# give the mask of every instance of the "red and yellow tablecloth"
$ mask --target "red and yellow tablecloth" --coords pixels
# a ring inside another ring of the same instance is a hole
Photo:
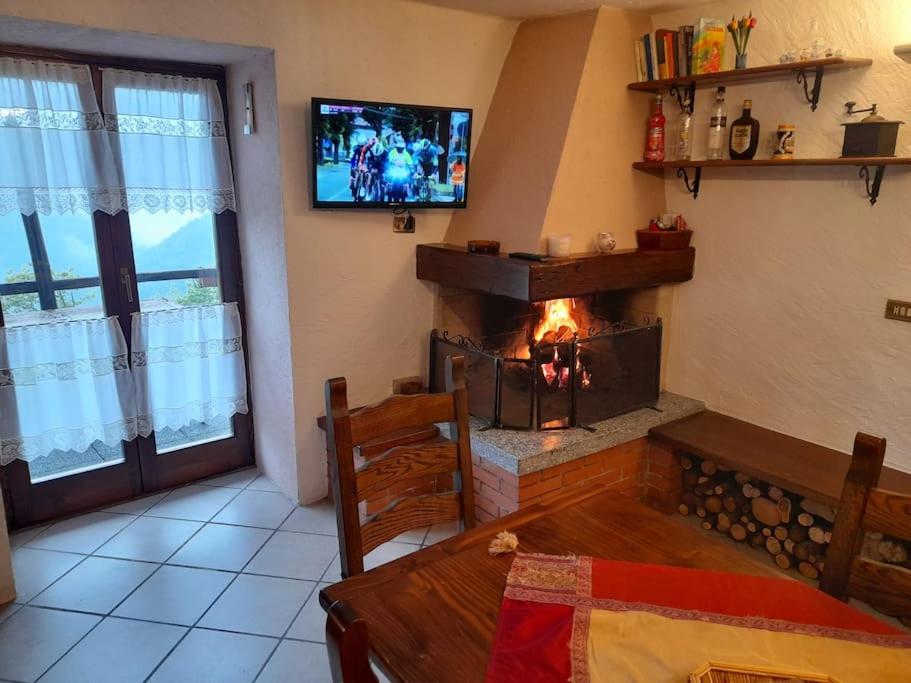
[[[603,560],[594,558],[517,554],[509,574],[486,678],[492,683],[546,681],[632,681],[654,683],[687,681],[689,674],[707,661],[781,668],[828,675],[844,683],[911,682],[911,636],[799,582],[703,570]]]

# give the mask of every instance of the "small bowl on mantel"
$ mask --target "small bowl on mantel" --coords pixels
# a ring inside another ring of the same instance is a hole
[[[665,250],[682,249],[687,248],[690,244],[692,234],[692,230],[669,231],[653,231],[645,229],[637,230],[637,244],[639,249],[646,250]]]

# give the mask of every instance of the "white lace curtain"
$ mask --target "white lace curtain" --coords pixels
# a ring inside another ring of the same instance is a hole
[[[248,413],[245,366],[241,338],[241,322],[236,302],[217,305],[168,309],[158,311],[134,313],[132,319],[132,364],[136,387],[139,433],[144,436],[167,427],[175,430],[190,424],[191,420],[206,422],[217,416],[230,417],[237,413]]]
[[[115,155],[121,162],[124,191],[124,208],[129,211],[210,211],[216,213],[235,209],[234,188],[222,104],[216,82],[210,79],[181,77],[105,68],[102,72],[102,98],[107,129],[110,133]]]
[[[36,325],[0,328],[0,466],[15,459],[32,460],[56,450],[84,452],[97,440],[111,447],[136,437],[137,430],[133,380],[128,365],[126,344],[117,318],[65,321]]]
[[[27,215],[99,210],[113,214],[121,209],[120,182],[110,143],[96,99],[88,66],[60,64],[0,57],[0,215],[15,211]]]
[[[0,213],[44,214],[99,210],[111,214],[121,211],[235,211],[235,195],[221,98],[215,80],[110,69],[102,70],[104,118],[99,109],[89,66],[0,57]]]

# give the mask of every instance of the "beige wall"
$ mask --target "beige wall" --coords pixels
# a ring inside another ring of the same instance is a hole
[[[673,176],[666,181],[669,207],[683,211],[696,231],[697,262],[695,280],[677,288],[667,381],[669,389],[706,400],[711,408],[841,450],[850,449],[856,429],[888,437],[887,463],[911,472],[911,325],[882,319],[886,297],[911,299],[911,218],[908,207],[911,173],[889,169],[886,174],[879,203],[873,208],[866,201],[856,168],[810,170],[747,169],[704,172],[699,200],[690,199]],[[807,43],[811,17],[818,17],[820,32],[849,55],[874,58],[870,69],[826,74],[818,111],[812,114],[798,85],[790,79],[728,88],[728,119],[738,118],[743,98],[751,98],[765,139],[783,122],[797,125],[797,155],[804,157],[832,157],[840,155],[844,102],[877,103],[886,118],[911,120],[911,65],[892,54],[893,46],[911,41],[911,4],[906,0],[752,0],[748,2],[723,2],[654,17],[654,27],[675,27],[703,16],[729,17],[752,11],[760,22],[750,41],[750,65],[776,63],[784,50]],[[697,93],[695,156],[703,155],[711,90]],[[900,136],[899,155],[911,156],[911,130],[906,125]]]
[[[284,489],[306,502],[326,495],[325,447],[314,421],[323,411],[323,380],[336,375],[348,376],[352,404],[374,401],[389,393],[391,378],[422,373],[426,365],[426,338],[434,320],[431,289],[414,278],[415,244],[442,240],[451,212],[418,212],[416,235],[393,235],[389,212],[333,212],[312,210],[309,183],[309,101],[312,96],[343,97],[474,107],[476,136],[483,127],[487,108],[516,26],[514,22],[393,0],[280,0],[264,3],[230,0],[215,3],[201,0],[122,1],[0,0],[0,14],[123,31],[135,31],[215,42],[267,47],[275,50],[282,197],[289,300],[289,327],[256,331],[279,338],[290,333],[291,343],[296,456],[280,455],[297,465],[280,469],[290,474],[296,469],[297,483],[280,482]],[[276,296],[284,296],[281,272],[257,285],[262,288],[275,287]],[[266,243],[257,248],[276,249],[279,243]],[[255,394],[271,387],[254,386]],[[269,363],[268,356],[252,363]],[[292,447],[287,438],[280,448]]]
[[[632,50],[618,49],[650,30],[649,16],[641,12],[605,8],[521,23],[504,66],[491,107],[490,116],[472,161],[469,208],[453,216],[445,241],[458,244],[474,238],[499,239],[504,250],[545,251],[547,234],[570,233],[573,251],[594,251],[594,236],[601,231],[615,232],[619,247],[635,247],[635,230],[647,223],[648,217],[664,209],[664,187],[660,179],[631,171],[630,160],[640,157],[645,134],[638,135],[648,115],[648,103],[625,89],[634,67]]]

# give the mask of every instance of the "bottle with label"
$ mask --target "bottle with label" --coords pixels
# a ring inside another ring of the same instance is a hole
[[[759,122],[751,117],[752,100],[744,100],[743,113],[741,117],[732,123],[730,135],[730,158],[737,160],[748,160],[753,159],[757,151],[759,135]]]
[[[713,160],[719,160],[723,158],[726,133],[727,121],[724,97],[725,99],[725,87],[722,86],[717,88],[716,100],[711,110],[710,124],[708,137],[707,150],[707,158]]]
[[[659,93],[656,98],[654,108],[652,114],[649,118],[647,136],[644,153],[643,157],[645,161],[664,161],[665,157],[665,132],[666,120],[662,110],[662,97]]]
[[[678,119],[676,141],[676,160],[687,161],[691,159],[692,139],[692,114],[684,107]]]

